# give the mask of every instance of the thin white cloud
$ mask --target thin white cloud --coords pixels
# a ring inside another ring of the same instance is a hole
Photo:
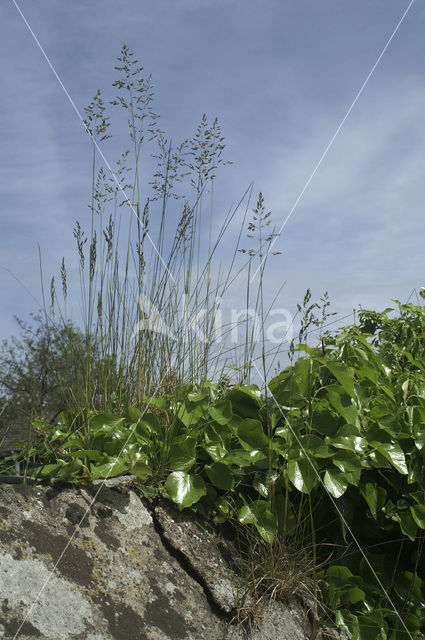
[[[237,163],[224,171],[215,196],[217,219],[221,219],[231,202],[236,202],[253,178],[256,182],[254,196],[262,189],[276,224],[286,216],[358,88],[358,83],[399,12],[398,3],[385,3],[385,24],[379,23],[369,3],[356,4],[354,20],[358,39],[347,31],[354,14],[350,7],[334,9],[334,3],[308,4],[303,8],[284,9],[282,3],[273,2],[262,12],[262,2],[253,2],[248,12],[245,4],[192,0],[137,3],[127,0],[121,3],[99,2],[48,3],[41,0],[38,4],[22,1],[23,7],[78,105],[87,104],[98,86],[108,88],[116,74],[111,67],[122,43],[127,41],[148,72],[153,72],[159,113],[165,113],[162,122],[176,141],[191,134],[204,110],[223,123],[230,157]],[[394,51],[362,98],[310,186],[276,248],[286,251],[272,263],[268,285],[272,292],[288,277],[288,304],[295,305],[311,282],[330,290],[342,308],[363,291],[367,297],[371,281],[383,282],[386,270],[395,287],[414,279],[422,260],[421,238],[425,230],[421,210],[423,199],[424,137],[422,124],[425,100],[419,60],[408,78],[402,65],[404,48],[413,41],[416,25],[410,21],[395,44]],[[89,146],[69,105],[16,16],[8,9],[11,38],[1,46],[6,61],[1,99],[0,135],[8,150],[0,165],[5,233],[0,239],[1,259],[35,290],[39,287],[37,241],[42,242],[46,277],[57,271],[62,254],[73,260],[72,222],[77,218],[87,221],[90,180]],[[118,138],[112,139],[108,159],[114,160],[127,143],[118,127]],[[221,257],[226,260],[239,228],[236,220]],[[12,301],[0,315],[0,334],[14,311]],[[2,276],[2,291],[13,291]]]

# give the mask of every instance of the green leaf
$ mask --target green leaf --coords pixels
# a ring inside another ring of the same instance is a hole
[[[201,476],[195,474],[191,475],[183,471],[173,471],[168,477],[165,484],[165,487],[170,497],[178,506],[180,510],[188,507],[200,500],[200,498],[206,494],[206,486],[204,481]]]
[[[166,407],[167,406],[167,402],[166,398],[162,397],[155,398],[143,397],[142,400],[143,404],[149,407],[155,408],[160,410]]]
[[[335,621],[338,627],[346,630],[351,636],[353,640],[359,640],[359,627],[358,623],[357,616],[352,613],[346,609],[340,609],[335,612]]]
[[[400,473],[404,475],[408,473],[408,469],[406,464],[405,457],[403,451],[399,445],[391,443],[383,443],[375,441],[370,442],[370,446],[375,448],[384,458],[390,462],[393,467]]]
[[[417,525],[410,511],[399,511],[392,516],[399,522],[401,531],[406,535],[413,541],[416,539]]]
[[[341,565],[335,565],[330,567],[326,571],[326,577],[334,582],[341,584],[345,584],[349,580],[354,577],[352,573],[349,568]]]
[[[423,580],[416,576],[410,571],[405,571],[396,574],[394,586],[398,594],[403,601],[411,600],[424,609],[425,606],[425,593],[424,589],[425,585]]]
[[[298,448],[303,449],[307,452],[310,457],[312,456],[318,458],[328,458],[333,454],[323,439],[313,434],[299,436],[293,445],[293,448]]]
[[[387,494],[386,490],[378,485],[369,482],[360,490],[367,503],[372,514],[375,519],[377,519],[377,515],[379,510],[384,506]]]
[[[61,465],[59,464],[47,464],[49,465],[45,465],[42,467],[37,468],[34,470],[34,474],[37,478],[38,476],[45,477],[54,477],[61,467]]]
[[[115,458],[104,464],[92,467],[90,473],[92,480],[102,478],[109,478],[121,475],[128,470],[128,463],[120,458]]]
[[[57,473],[55,478],[62,481],[69,481],[76,480],[81,471],[83,467],[81,460],[77,459],[63,465]]]
[[[411,484],[417,483],[420,488],[425,492],[425,446],[419,451],[415,449],[410,456],[409,464],[408,483]]]
[[[216,462],[209,467],[205,467],[206,472],[209,479],[214,486],[220,489],[227,490],[232,490],[234,486],[234,475],[231,471],[228,466],[220,462]]]
[[[247,451],[243,449],[235,449],[230,451],[223,457],[220,460],[223,464],[230,465],[234,464],[240,466],[249,466],[254,463],[257,459],[263,455],[262,453],[257,450]]]
[[[145,435],[154,435],[161,436],[162,434],[162,430],[158,418],[155,414],[151,413],[144,413],[137,421],[137,425],[134,430],[136,434]]]
[[[130,422],[135,423],[142,416],[142,412],[138,409],[133,407],[127,407],[125,414],[126,417]]]
[[[89,425],[90,423],[90,428],[95,429],[101,427],[106,427],[108,431],[112,431],[118,428],[123,426],[125,423],[125,418],[114,414],[103,413],[99,413],[90,418]]]
[[[209,408],[209,413],[212,419],[221,425],[227,425],[231,420],[233,416],[232,408],[232,404],[229,398],[218,402],[214,405]]]
[[[196,438],[186,436],[182,435],[174,439],[170,444],[169,465],[170,469],[178,471],[189,471],[196,461],[196,446],[197,442]]]
[[[333,385],[328,387],[327,386],[328,397],[332,406],[344,419],[348,423],[354,424],[356,422],[358,413],[356,405],[352,403],[351,397],[345,393],[342,387],[337,385]]]
[[[256,500],[246,504],[240,508],[237,514],[237,517],[240,522],[244,524],[253,524],[264,540],[270,544],[273,542],[277,527],[276,521],[269,509],[269,502],[262,500]]]
[[[357,485],[360,479],[361,472],[362,468],[361,461],[357,454],[351,451],[339,449],[332,458],[333,464],[344,473],[346,478],[349,483]]]
[[[310,460],[304,457],[300,457],[297,459],[290,459],[287,466],[288,477],[296,488],[303,493],[309,494],[311,491],[319,482],[317,467],[315,460],[310,458]]]
[[[231,401],[233,413],[243,418],[254,418],[258,416],[259,409],[263,402],[261,395],[261,393],[256,385],[237,385],[228,393],[228,399]]]
[[[242,444],[252,449],[261,449],[267,447],[268,443],[268,439],[263,430],[261,422],[257,420],[247,418],[241,422],[238,428],[238,437]]]
[[[70,452],[67,454],[71,457],[83,459],[87,459],[90,461],[98,461],[96,462],[107,460],[108,455],[104,452],[97,450],[81,449],[77,451]]]
[[[418,527],[422,528],[420,529],[425,529],[425,505],[419,504],[411,506],[410,507],[410,511],[413,518]]]
[[[331,444],[333,447],[347,450],[360,453],[367,447],[367,443],[358,433],[354,434],[350,434],[342,435],[342,427],[339,433],[336,437],[326,439],[327,444]],[[347,427],[351,427],[353,425],[344,425]]]
[[[198,421],[205,418],[207,414],[207,409],[208,407],[206,399],[204,402],[194,403],[187,401],[183,404],[182,404],[177,412],[177,416],[182,422],[186,427],[190,427],[198,423]]]
[[[338,498],[343,495],[346,490],[348,486],[348,482],[345,476],[345,474],[335,470],[336,469],[327,469],[325,473],[323,481],[326,488],[329,492],[334,498]]]
[[[226,448],[225,448],[221,442],[217,441],[211,442],[203,445],[204,451],[211,457],[214,462],[218,461],[223,460],[227,452]]]
[[[326,365],[329,370],[339,383],[344,390],[351,398],[355,398],[354,387],[354,370],[342,362],[334,361],[332,362],[327,362]]]
[[[66,439],[70,436],[71,432],[69,431],[64,431],[59,427],[55,429],[50,437],[50,441],[51,443],[57,440],[58,439]]]
[[[387,625],[384,620],[382,613],[379,609],[375,609],[373,612],[366,614],[357,616],[359,627],[359,640],[375,640],[386,637],[386,633]],[[384,632],[385,636],[382,635]]]
[[[323,436],[329,436],[330,438],[334,438],[339,429],[340,420],[339,416],[334,416],[331,410],[331,406],[328,400],[329,399],[321,398],[315,402],[315,410],[312,417],[312,426],[315,432]]]
[[[187,399],[192,403],[196,404],[201,403],[209,397],[209,392],[210,391],[206,390],[205,391],[195,392],[191,392],[187,394]]]
[[[268,498],[269,492],[269,474],[265,474],[260,472],[260,473],[255,474],[252,483],[253,486],[258,493],[265,498]]]
[[[153,474],[152,470],[149,465],[147,461],[138,460],[131,468],[131,473],[139,479],[143,481],[145,480]]]

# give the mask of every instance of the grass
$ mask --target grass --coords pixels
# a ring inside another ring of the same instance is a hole
[[[52,448],[45,435],[50,430],[46,421],[57,422],[59,412],[68,416],[70,430],[89,440],[89,418],[98,411],[123,415],[131,407],[145,411],[152,397],[177,396],[183,387],[199,388],[210,379],[220,380],[224,386],[237,382],[250,383],[251,361],[258,348],[258,337],[247,319],[240,321],[244,335],[241,344],[228,346],[225,339],[235,328],[228,324],[218,334],[215,324],[220,302],[237,279],[246,283],[246,310],[253,306],[261,319],[260,356],[264,376],[266,372],[264,324],[266,320],[263,286],[269,249],[275,236],[261,192],[251,213],[252,184],[224,218],[214,210],[216,171],[226,164],[224,138],[216,118],[211,125],[204,114],[193,136],[174,148],[159,126],[159,117],[155,112],[152,80],[125,44],[115,67],[118,76],[113,85],[115,96],[106,104],[99,89],[86,109],[84,125],[92,143],[91,166],[91,188],[88,223],[77,219],[73,231],[77,258],[83,330],[68,321],[70,286],[68,266],[63,257],[59,275],[51,278],[49,296],[42,279],[43,306],[31,325],[19,321],[23,341],[3,344],[3,361],[11,371],[1,379],[6,406],[4,418],[13,419],[19,409],[41,438],[41,447]],[[99,151],[112,135],[107,106],[122,111],[128,125],[128,148],[121,155],[111,176],[106,170]],[[218,261],[218,253],[237,219],[241,225],[226,269]],[[35,432],[28,429],[24,475],[39,452],[30,444]],[[164,434],[163,447],[158,454],[158,469],[167,463],[166,444],[172,436],[172,425]],[[256,290],[249,282],[255,267],[260,267]],[[200,318],[197,333],[190,328],[190,318]],[[146,168],[153,160],[156,164],[149,178]]]
[[[77,220],[73,230],[77,259],[83,332],[69,321],[70,286],[68,266],[63,257],[59,274],[50,280],[50,297],[42,280],[43,308],[35,319],[39,326],[32,337],[30,328],[21,324],[26,349],[32,339],[37,339],[39,374],[45,381],[55,375],[57,384],[57,404],[61,410],[78,408],[86,418],[91,410],[122,412],[129,406],[141,408],[149,397],[183,384],[200,384],[207,380],[228,377],[234,382],[249,382],[254,354],[259,358],[266,379],[266,344],[264,328],[268,313],[264,307],[264,277],[270,246],[276,236],[261,192],[251,213],[252,184],[225,216],[213,209],[217,169],[226,164],[224,138],[216,118],[211,125],[204,114],[193,136],[174,148],[159,126],[159,116],[154,112],[152,80],[124,44],[116,68],[119,77],[113,84],[115,95],[107,106],[99,89],[85,111],[85,128],[92,142],[90,211],[88,222]],[[112,176],[105,169],[100,150],[111,136],[112,129],[106,106],[120,110],[128,123],[129,147],[120,156]],[[218,329],[219,304],[239,284],[246,287],[245,300],[247,317],[238,321],[243,336],[237,345],[228,342],[236,328],[230,323]],[[224,266],[219,259],[230,232],[239,223],[235,245]],[[30,419],[41,413],[40,398],[44,398],[44,387],[32,391]],[[259,335],[248,317],[251,306],[260,321]],[[260,272],[255,289],[249,280],[257,266]],[[15,357],[10,351],[7,360],[10,365]],[[197,332],[190,324],[197,318]],[[52,372],[52,362],[61,368]],[[9,396],[14,391],[5,382]],[[146,175],[153,162],[152,175]],[[75,294],[70,297],[75,307]]]

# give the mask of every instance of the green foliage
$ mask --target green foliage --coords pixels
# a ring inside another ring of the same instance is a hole
[[[420,339],[423,308],[402,304],[400,317],[389,319],[387,310],[381,314],[361,313],[359,325],[346,328],[319,349],[299,346],[300,357],[268,384],[275,404],[268,402],[255,385],[237,385],[229,389],[213,383],[182,387],[175,393],[145,401],[144,409],[129,409],[124,416],[96,412],[86,417],[65,411],[54,431],[44,424],[44,435],[33,444],[31,473],[52,482],[82,482],[133,472],[146,496],[159,493],[175,502],[180,509],[191,507],[217,523],[231,521],[243,527],[252,527],[271,548],[276,540],[285,540],[287,547],[312,545],[317,577],[326,606],[337,613],[333,623],[344,626],[357,638],[404,638],[424,631],[425,579],[423,548],[425,525],[425,395],[424,354]],[[411,330],[402,325],[411,321]]]

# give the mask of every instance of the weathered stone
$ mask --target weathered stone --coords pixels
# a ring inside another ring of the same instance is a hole
[[[288,603],[266,602],[261,609],[258,624],[249,633],[232,621],[237,604],[238,579],[230,556],[236,552],[228,540],[193,514],[158,505],[154,508],[121,480],[115,488],[101,484],[79,488],[51,488],[21,485],[0,485],[0,639],[35,640],[210,640],[304,640],[310,636],[310,624],[300,604],[294,600]]]
[[[236,550],[228,539],[226,540],[216,532],[211,531],[211,527],[207,527],[206,523],[201,523],[195,514],[180,513],[172,507],[165,509],[159,506],[155,508],[154,515],[163,532],[163,538],[175,552],[179,552],[183,557],[191,572],[201,576],[207,590],[218,607],[227,613],[234,612],[237,605],[238,595],[238,577],[223,557],[236,555]]]

